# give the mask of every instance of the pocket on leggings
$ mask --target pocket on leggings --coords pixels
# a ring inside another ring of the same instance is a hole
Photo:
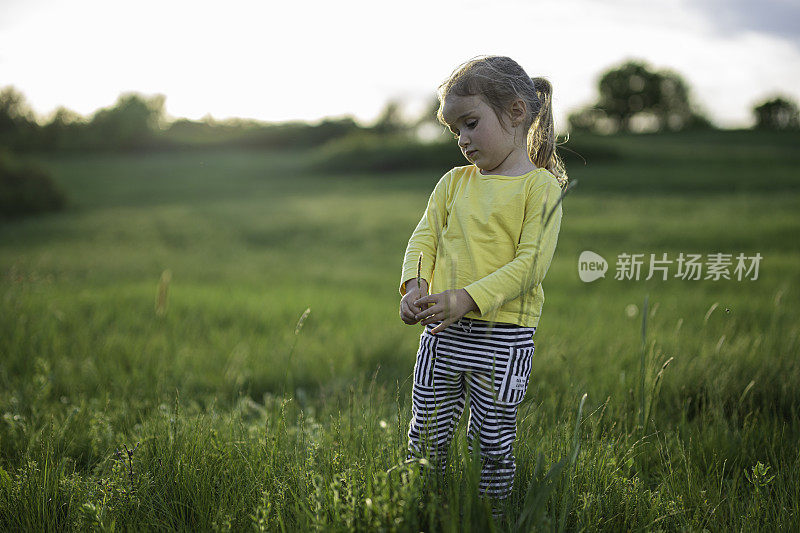
[[[435,361],[435,354],[438,338],[425,331],[420,338],[420,344],[414,369],[414,384],[426,387],[431,387],[433,383],[433,372]]]
[[[532,365],[534,346],[522,348],[509,347],[509,360],[506,372],[501,385],[499,393],[499,400],[504,403],[513,404],[519,404],[524,397],[528,386]]]

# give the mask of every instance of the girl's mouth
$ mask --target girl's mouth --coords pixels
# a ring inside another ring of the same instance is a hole
[[[465,154],[468,159],[472,159],[472,156],[478,151],[476,150],[470,150],[472,151],[467,151]]]

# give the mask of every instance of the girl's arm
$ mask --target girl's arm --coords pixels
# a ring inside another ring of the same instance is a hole
[[[542,282],[547,272],[556,247],[562,214],[560,199],[561,190],[556,181],[552,180],[547,185],[531,191],[528,198],[519,245],[514,259],[497,270],[465,287],[477,306],[482,316],[488,316],[495,308],[528,292]],[[545,227],[545,219],[555,205],[555,211]]]
[[[417,278],[417,270],[420,253],[423,253],[422,264],[420,270],[420,277],[427,282],[431,281],[438,246],[439,238],[447,217],[446,208],[447,190],[450,174],[449,172],[439,180],[428,201],[425,212],[409,240],[405,254],[402,270],[400,289],[400,294],[405,296],[407,288],[406,284],[409,280]]]

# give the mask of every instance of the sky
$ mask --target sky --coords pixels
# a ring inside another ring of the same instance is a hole
[[[402,101],[409,117],[421,113],[439,85],[455,67],[474,56],[488,54],[508,55],[518,61],[530,76],[544,76],[553,83],[556,129],[564,130],[566,114],[595,100],[599,74],[627,59],[645,60],[655,69],[670,69],[686,78],[698,107],[721,127],[746,127],[752,123],[752,105],[780,93],[800,102],[800,3],[795,0],[533,0],[413,0],[391,3],[378,0],[296,1],[112,0],[0,0],[0,87],[15,86],[42,119],[62,105],[85,116],[113,104],[121,93],[164,94],[169,117],[253,118],[266,121],[315,120],[349,115],[366,124],[375,119],[389,99]]]

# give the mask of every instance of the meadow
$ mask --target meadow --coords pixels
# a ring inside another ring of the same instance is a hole
[[[477,496],[478,457],[466,453],[465,417],[458,430],[445,477],[425,480],[418,461],[404,461],[412,372],[421,327],[403,325],[398,316],[400,266],[406,243],[441,172],[353,173],[311,171],[312,152],[192,151],[167,153],[38,155],[73,202],[64,212],[0,223],[0,530],[469,531],[799,531],[800,525],[800,161],[797,133],[704,132],[601,138],[593,142],[614,148],[618,158],[569,162],[570,176],[579,183],[566,198],[559,244],[544,285],[546,298],[529,389],[519,413],[516,484],[502,520],[492,520],[488,503]],[[651,253],[674,260],[681,254],[732,254],[731,279],[681,279],[673,262],[667,279],[645,279]],[[586,284],[578,277],[578,256],[588,249],[609,261],[605,278]],[[645,253],[641,279],[615,280],[617,257]],[[762,255],[757,279],[737,279],[732,266],[738,254]]]

